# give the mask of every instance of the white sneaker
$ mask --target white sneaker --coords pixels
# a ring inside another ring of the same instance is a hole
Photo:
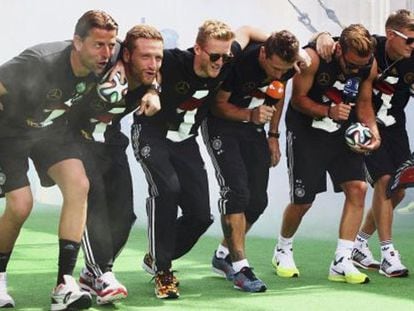
[[[369,279],[367,275],[359,271],[353,264],[351,258],[347,258],[344,256],[339,256],[333,260],[330,266],[328,278],[330,281],[339,282],[344,282],[352,284],[357,284],[368,283]]]
[[[82,291],[79,286],[71,275],[63,275],[64,283],[59,284],[52,292],[51,297],[51,310],[53,311],[71,309],[88,309],[92,303],[92,299],[90,293]]]
[[[376,260],[375,259],[373,255],[368,246],[368,243],[364,243],[360,245],[358,246],[360,247],[355,247],[352,252],[352,258],[354,265],[364,269],[368,269],[379,270],[380,266],[380,262]]]
[[[92,273],[85,267],[81,270],[81,271],[79,279],[79,285],[81,289],[92,294],[92,295],[96,295],[96,293],[94,289],[96,276]]]
[[[382,258],[379,273],[387,277],[404,277],[408,276],[409,272],[407,268],[401,263],[399,252],[395,250],[393,251],[388,252],[387,256],[386,256]]]
[[[300,273],[295,264],[293,256],[293,252],[292,248],[286,249],[282,249],[277,247],[277,250],[272,259],[272,264],[275,269],[278,276],[287,278],[298,277]]]
[[[6,272],[2,272],[4,273],[0,273],[0,308],[10,308],[15,307],[15,303],[12,297],[8,294],[7,289],[7,277]]]
[[[396,212],[399,214],[405,215],[409,214],[413,214],[414,212],[414,202],[410,202],[410,203],[403,207],[396,209]]]
[[[94,283],[94,290],[96,297],[97,303],[99,305],[112,303],[125,298],[129,295],[128,294],[126,287],[119,282],[115,277],[113,272],[108,271],[101,276],[97,278]]]

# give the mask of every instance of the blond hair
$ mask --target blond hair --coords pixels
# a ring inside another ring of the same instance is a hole
[[[373,53],[376,45],[376,41],[370,34],[368,30],[361,24],[353,24],[343,29],[343,30],[339,39],[339,43],[341,47],[343,52],[345,53],[350,50],[354,52],[360,57],[366,57]]]
[[[411,11],[403,9],[391,13],[387,19],[385,26],[387,28],[398,30],[407,29],[411,31],[414,31],[414,16]]]
[[[196,40],[196,43],[201,46],[204,46],[208,39],[214,39],[223,41],[227,41],[235,39],[235,34],[228,25],[223,22],[216,20],[206,20],[199,28]]]

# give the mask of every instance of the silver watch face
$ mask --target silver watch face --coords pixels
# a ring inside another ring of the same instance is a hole
[[[150,85],[150,89],[152,89],[156,91],[157,93],[161,93],[161,85],[157,83],[158,84],[152,84]]]

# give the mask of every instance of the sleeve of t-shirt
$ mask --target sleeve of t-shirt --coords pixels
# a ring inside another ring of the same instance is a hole
[[[17,93],[32,89],[36,84],[40,82],[42,78],[41,76],[43,72],[40,67],[41,66],[41,62],[36,52],[30,49],[27,49],[19,55],[0,66],[0,81],[4,86],[9,94]]]
[[[233,41],[232,45],[231,46],[231,52],[234,57],[234,58],[231,64],[229,64],[230,68],[228,73],[220,88],[222,90],[228,92],[232,92],[233,90],[233,86],[235,82],[236,76],[236,68],[235,63],[236,63],[239,56],[241,55],[242,49],[240,45],[237,41]]]

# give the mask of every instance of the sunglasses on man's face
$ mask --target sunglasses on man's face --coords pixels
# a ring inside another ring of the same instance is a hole
[[[221,57],[224,63],[230,62],[232,60],[233,56],[232,54],[228,54],[224,53],[225,54],[215,53],[210,53],[207,51],[203,49],[202,50],[209,56],[209,60],[212,62],[217,62]]]
[[[342,55],[343,61],[344,59],[345,68],[348,70],[360,70],[369,69],[372,65],[374,58],[373,54],[367,63],[362,65],[353,63],[348,61],[344,55]]]
[[[402,33],[398,31],[397,30],[391,29],[391,31],[401,38],[404,39],[406,44],[409,45],[410,45],[414,43],[414,37],[409,37]]]

